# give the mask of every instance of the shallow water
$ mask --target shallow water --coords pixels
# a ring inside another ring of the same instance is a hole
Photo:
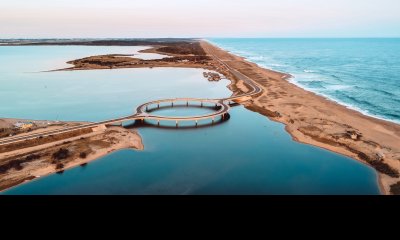
[[[228,50],[238,54],[264,67],[289,73],[294,76],[292,82],[304,88],[334,100],[340,103],[369,115],[400,123],[400,66],[400,39],[211,39],[212,42]]]
[[[38,72],[63,67],[61,62],[76,59],[72,53],[81,52],[78,57],[83,57],[98,54],[118,53],[123,54],[134,52],[144,47],[125,47],[105,48],[99,47],[86,49],[80,46],[56,47],[39,47],[0,47],[0,62],[5,64],[0,64],[0,113],[2,117],[55,120],[99,121],[132,114],[137,106],[148,101],[179,96],[186,97],[205,97],[216,98],[231,94],[227,89],[221,91],[219,86],[202,78],[202,69],[179,69],[167,68],[73,71],[49,72]],[[220,83],[225,86],[229,84],[228,80],[224,80]],[[208,89],[207,93],[202,91]]]
[[[137,58],[145,60],[153,60],[167,58],[170,56],[161,54],[153,53],[139,53],[138,51],[147,49],[150,47],[142,47],[142,49],[136,51],[138,52],[136,53],[131,57],[136,58]]]
[[[318,148],[294,142],[281,124],[273,122],[261,115],[247,110],[240,106],[232,109],[231,117],[228,121],[208,127],[178,129],[173,128],[140,127],[139,131],[143,138],[145,151],[122,150],[111,154],[91,163],[85,167],[80,167],[69,170],[60,175],[54,174],[8,190],[3,194],[379,194],[377,176],[374,170],[356,161]],[[14,60],[6,62],[11,68],[0,66],[2,90],[0,110],[2,117],[96,121],[131,114],[136,105],[155,99],[175,97],[195,97],[212,98],[225,97],[231,94],[226,87],[229,81],[209,82],[203,77],[201,69],[175,69],[174,68],[106,70],[40,73],[25,73],[24,68],[17,67],[22,57],[14,56]],[[62,60],[65,49],[54,51],[54,47],[28,50],[27,58],[50,63],[52,58]],[[206,113],[213,109],[192,107],[160,109],[156,114],[171,115],[194,114]],[[13,56],[11,47],[0,48],[0,53],[5,50],[9,56]],[[37,69],[43,66],[30,63],[29,68]],[[50,51],[42,56],[42,51]],[[95,51],[106,51],[101,48]]]

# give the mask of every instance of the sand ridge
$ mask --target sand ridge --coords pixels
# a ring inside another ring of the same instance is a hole
[[[294,140],[313,145],[356,159],[373,167],[379,172],[382,190],[385,194],[389,194],[391,185],[400,181],[400,125],[386,121],[363,115],[363,114],[301,88],[289,82],[290,74],[281,73],[263,68],[240,57],[227,52],[203,40],[201,44],[207,46],[203,49],[211,49],[212,53],[231,67],[239,71],[258,83],[263,87],[264,91],[260,96],[254,98],[245,104],[247,108],[267,116],[272,120],[285,124],[288,132],[292,135]],[[241,84],[230,78],[237,89],[242,89]]]

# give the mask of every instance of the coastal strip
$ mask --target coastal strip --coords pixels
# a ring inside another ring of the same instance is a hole
[[[230,99],[240,99],[241,104],[248,109],[266,116],[272,120],[285,124],[287,130],[296,141],[320,147],[358,160],[375,168],[379,172],[380,185],[383,193],[399,194],[400,170],[400,125],[366,116],[361,113],[347,108],[332,101],[305,90],[289,82],[290,75],[262,68],[256,64],[247,61],[243,58],[232,54],[205,41],[191,41],[173,42],[152,44],[153,48],[145,51],[167,55],[168,58],[153,60],[143,60],[125,57],[121,55],[110,55],[96,56],[70,61],[74,66],[66,70],[110,69],[119,68],[185,67],[193,68],[201,68],[216,71],[223,75],[232,82],[229,87],[233,94]],[[130,43],[123,41],[124,46]],[[259,87],[261,91],[254,91]],[[114,44],[102,42],[101,44]]]
[[[285,124],[287,130],[292,136],[295,141],[316,146],[356,159],[373,167],[378,171],[381,189],[384,194],[399,193],[393,189],[400,180],[400,125],[368,116],[354,110],[349,109],[335,102],[303,89],[289,82],[290,74],[281,73],[263,68],[254,63],[247,61],[243,58],[228,52],[206,41],[201,41],[202,46],[210,56],[215,56],[230,67],[245,75],[260,85],[264,90],[262,94],[242,104],[248,109],[262,114],[275,121]],[[231,75],[232,85],[231,89],[235,92],[240,92],[242,82]]]

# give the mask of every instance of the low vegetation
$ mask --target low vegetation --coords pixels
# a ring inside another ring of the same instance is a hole
[[[60,163],[58,163],[57,162],[56,167],[57,170],[62,169],[64,168],[64,164]]]
[[[31,162],[32,161],[40,158],[40,155],[31,154],[31,155],[26,156],[25,158],[8,161],[8,162],[0,166],[0,174],[2,174],[6,173],[11,169],[13,169],[19,171],[23,169],[23,164],[27,162]]]
[[[85,159],[87,157],[87,153],[85,152],[81,152],[80,154],[80,158],[83,159]]]
[[[399,178],[400,176],[399,172],[395,169],[391,167],[391,166],[380,160],[373,159],[364,153],[360,152],[359,151],[358,156],[359,158],[367,162],[368,163],[378,171],[387,175],[394,178]]]
[[[190,54],[201,56],[207,55],[206,54],[203,48],[201,47],[199,42],[181,42],[183,43],[170,44],[170,46],[161,47],[157,49],[157,51],[166,53],[184,55],[192,55]]]
[[[13,132],[12,129],[8,128],[0,128],[0,138],[11,136],[9,135],[14,133]]]
[[[66,133],[50,136],[39,138],[22,141],[10,144],[0,146],[0,153],[9,152],[17,150],[40,145],[53,142],[58,141],[65,139],[70,138],[81,135],[91,133],[92,131],[91,127],[86,129],[82,129]]]
[[[70,152],[69,150],[64,148],[60,148],[59,150],[52,155],[53,159],[57,161],[66,159],[67,158],[70,156]]]
[[[397,184],[392,185],[390,190],[391,194],[396,195],[400,195],[400,182],[396,183]]]
[[[267,109],[263,107],[260,107],[256,105],[249,105],[251,106],[247,106],[246,108],[254,112],[258,112],[266,116],[273,118],[277,118],[281,117],[281,115],[280,113],[276,111],[272,111]]]

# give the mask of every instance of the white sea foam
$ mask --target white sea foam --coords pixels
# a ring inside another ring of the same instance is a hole
[[[275,48],[271,45],[266,45],[264,50],[262,45],[258,46],[254,45],[246,47],[240,46],[235,46],[230,44],[229,48],[233,53],[244,57],[249,61],[253,62],[262,67],[269,69],[288,73],[294,76],[290,81],[296,85],[304,89],[315,93],[328,99],[369,116],[393,122],[400,123],[399,119],[389,116],[392,111],[395,117],[398,111],[390,105],[384,105],[393,103],[387,98],[391,97],[397,100],[399,95],[396,92],[398,85],[393,86],[391,90],[382,91],[380,86],[375,85],[380,84],[384,85],[390,83],[387,78],[382,84],[378,80],[385,77],[379,71],[369,72],[370,65],[375,63],[368,64],[369,59],[366,59],[350,55],[350,58],[344,58],[335,52],[328,53],[330,58],[321,58],[318,51],[311,53],[309,58],[295,49],[293,51],[293,59],[290,58],[291,50],[290,45],[283,47],[279,45]],[[369,95],[375,88],[385,94],[386,98],[369,99]],[[354,102],[350,99],[342,98],[344,93],[353,96],[352,91],[355,91],[357,87],[362,87],[365,89],[357,89]],[[388,59],[394,64],[399,62],[397,59],[392,57]],[[363,101],[372,102],[373,106],[364,106]],[[392,65],[390,73],[395,77],[397,76]],[[386,61],[387,57],[382,55],[382,59]],[[374,106],[381,106],[382,103],[382,109],[376,108]],[[379,53],[372,49],[371,53]],[[287,53],[290,57],[284,57]],[[375,79],[372,79],[376,73]],[[313,50],[314,46],[310,45]],[[387,66],[382,66],[386,69]]]
[[[270,63],[269,65],[273,67],[284,67],[287,65],[275,63]]]
[[[350,89],[354,86],[344,85],[329,85],[325,87],[327,88],[325,89],[337,91],[338,90],[343,90]]]
[[[289,79],[290,82],[303,89],[314,93],[336,103],[346,107],[346,108],[357,111],[365,115],[383,120],[392,122],[400,124],[400,120],[389,119],[384,116],[379,115],[375,114],[371,114],[368,110],[359,108],[358,106],[344,102],[330,95],[326,94],[321,91],[319,91],[323,89],[311,88],[303,84],[294,77],[293,77]],[[352,86],[347,86],[350,87]]]
[[[252,56],[254,57],[249,57],[250,60],[259,61],[265,60],[264,59],[264,57],[262,56]]]

